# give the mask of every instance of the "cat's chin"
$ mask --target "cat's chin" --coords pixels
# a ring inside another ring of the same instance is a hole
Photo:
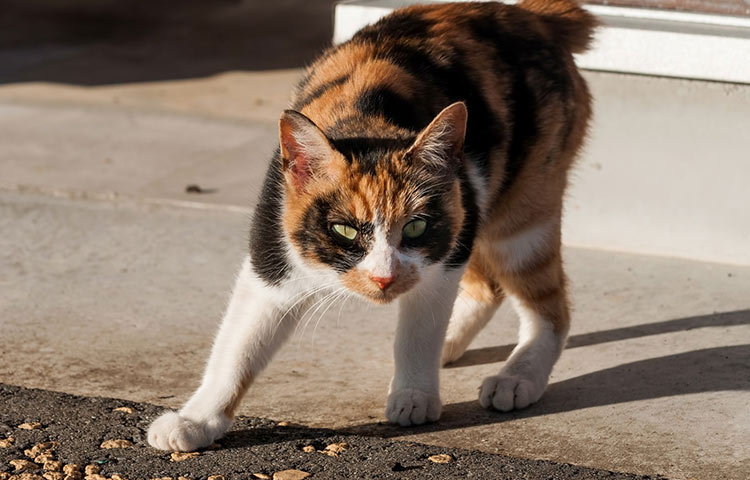
[[[372,292],[357,292],[361,297],[367,300],[377,304],[385,305],[390,303],[410,289],[408,288],[400,288],[391,290],[390,288],[384,291]]]
[[[398,297],[398,294],[394,295],[382,293],[380,294],[375,294],[371,295],[369,294],[361,295],[366,299],[374,303],[378,304],[385,305],[390,303]]]

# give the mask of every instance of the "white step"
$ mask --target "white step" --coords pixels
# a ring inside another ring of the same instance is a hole
[[[583,68],[611,71],[607,73],[591,71],[585,73],[595,99],[594,123],[584,153],[572,178],[566,206],[564,238],[568,245],[750,265],[750,85],[744,84],[614,73],[619,70],[641,73],[750,81],[750,20],[731,17],[679,14],[672,20],[681,22],[682,33],[669,31],[666,14],[634,12],[618,19],[617,9],[588,8],[607,14],[593,51],[576,59]],[[360,28],[376,21],[397,6],[416,2],[385,0],[340,2],[336,7],[334,42],[344,41]],[[679,45],[679,35],[686,35],[684,48],[696,40],[705,45],[691,56],[667,48],[651,37],[649,32],[667,35]],[[631,61],[638,51],[644,54],[640,67]],[[629,35],[647,42],[637,45],[626,42]],[[611,36],[620,30],[626,31],[626,37]],[[723,40],[740,42],[733,49]],[[616,59],[610,60],[609,67],[599,61],[603,58]],[[652,30],[660,25],[664,30]]]

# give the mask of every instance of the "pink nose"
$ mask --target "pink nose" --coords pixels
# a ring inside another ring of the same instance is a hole
[[[381,290],[385,290],[394,280],[396,278],[392,276],[388,277],[382,277],[370,276],[369,278],[375,283],[376,283]]]

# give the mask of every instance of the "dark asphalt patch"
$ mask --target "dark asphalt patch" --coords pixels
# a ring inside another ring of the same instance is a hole
[[[12,459],[27,459],[23,452],[41,442],[56,441],[55,456],[64,463],[99,465],[103,476],[118,474],[128,480],[181,476],[196,480],[203,480],[212,475],[223,475],[227,480],[252,478],[254,472],[272,476],[274,472],[290,469],[308,471],[313,479],[458,479],[559,480],[568,479],[647,480],[655,477],[618,473],[544,461],[527,460],[466,450],[444,448],[300,426],[280,426],[272,420],[239,416],[230,433],[219,441],[220,448],[201,451],[200,455],[180,462],[171,461],[170,454],[150,448],[145,440],[148,424],[164,410],[154,405],[104,398],[94,398],[0,384],[0,439],[12,436],[16,441],[9,447],[0,449],[0,472],[13,472]],[[346,442],[349,447],[336,457],[317,452],[330,444]],[[120,449],[101,449],[102,441],[117,439],[130,440],[134,446]],[[435,463],[427,457],[446,453],[454,459],[449,463]],[[26,422],[40,422],[43,428],[34,430],[19,429],[18,425]],[[131,407],[134,413],[112,411],[119,407]],[[312,445],[316,451],[306,452],[302,448]]]

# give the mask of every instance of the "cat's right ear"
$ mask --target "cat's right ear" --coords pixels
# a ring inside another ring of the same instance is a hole
[[[334,151],[329,141],[323,132],[306,116],[293,110],[285,110],[282,115],[279,122],[279,136],[282,167],[287,181],[298,191],[302,191],[312,178],[326,168],[325,165],[334,157]]]
[[[467,120],[467,110],[464,102],[456,102],[444,108],[418,136],[414,144],[408,152],[421,160],[426,165],[439,171],[448,172],[455,172],[463,157],[463,149],[465,137]]]

